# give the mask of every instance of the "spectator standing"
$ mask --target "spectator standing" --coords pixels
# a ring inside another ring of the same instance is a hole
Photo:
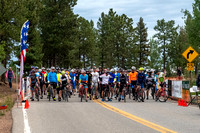
[[[13,72],[11,67],[9,67],[9,69],[6,73],[6,78],[8,78],[9,85],[12,90],[12,79],[14,78],[15,80],[15,77],[14,72]]]

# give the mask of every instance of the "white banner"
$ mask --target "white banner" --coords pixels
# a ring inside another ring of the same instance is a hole
[[[182,98],[182,81],[172,81],[172,96],[178,98]]]

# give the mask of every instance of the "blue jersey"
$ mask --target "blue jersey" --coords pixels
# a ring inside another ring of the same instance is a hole
[[[88,75],[86,73],[83,77],[82,73],[79,77],[79,80],[81,80],[81,82],[88,82]]]
[[[71,78],[71,80],[74,80],[76,75],[74,74],[76,73],[69,73],[69,74]]]
[[[118,81],[119,83],[119,79],[120,73],[117,73],[116,76],[116,81]]]
[[[49,82],[53,82],[58,84],[57,74],[54,72],[50,72],[49,74],[48,72],[47,79]]]
[[[137,83],[141,84],[145,83],[145,81],[146,77],[144,73],[138,73],[137,76]]]
[[[113,83],[115,78],[115,74],[113,73],[109,73],[111,77],[109,78],[109,82],[112,83]]]

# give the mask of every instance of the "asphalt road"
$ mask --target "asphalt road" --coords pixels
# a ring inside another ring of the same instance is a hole
[[[91,101],[87,102],[81,102],[77,95],[71,98],[68,103],[63,101],[58,103],[58,101],[54,102],[53,101],[49,102],[46,98],[39,101],[30,102],[30,107],[26,110],[28,119],[28,124],[30,128],[31,133],[103,133],[155,133],[160,131],[156,130],[152,124],[147,124],[150,122],[158,126],[164,127],[171,131],[183,133],[200,133],[200,110],[196,106],[184,107],[177,106],[177,103],[169,101],[165,103],[156,102],[152,100],[145,101],[144,103],[139,103],[128,99],[126,103],[114,100],[111,102],[104,102],[105,104],[96,101],[96,102]],[[17,107],[16,104],[12,111],[13,119],[13,127],[12,129],[13,133],[23,133],[25,128],[22,107]],[[137,118],[140,121],[133,120]],[[146,126],[144,121],[146,121]]]

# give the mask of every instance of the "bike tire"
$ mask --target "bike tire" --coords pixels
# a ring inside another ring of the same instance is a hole
[[[164,97],[162,94],[163,92],[161,92],[160,96],[161,95],[158,99],[160,102],[166,102],[168,100],[168,96],[166,90],[165,93],[166,93]]]
[[[49,102],[51,100],[52,92],[52,88],[50,88],[49,91]]]
[[[69,102],[68,101],[68,91],[66,91],[66,96],[65,101]]]
[[[81,97],[81,103],[83,99],[83,98],[82,94]]]
[[[126,102],[126,95],[124,90],[124,102]]]

